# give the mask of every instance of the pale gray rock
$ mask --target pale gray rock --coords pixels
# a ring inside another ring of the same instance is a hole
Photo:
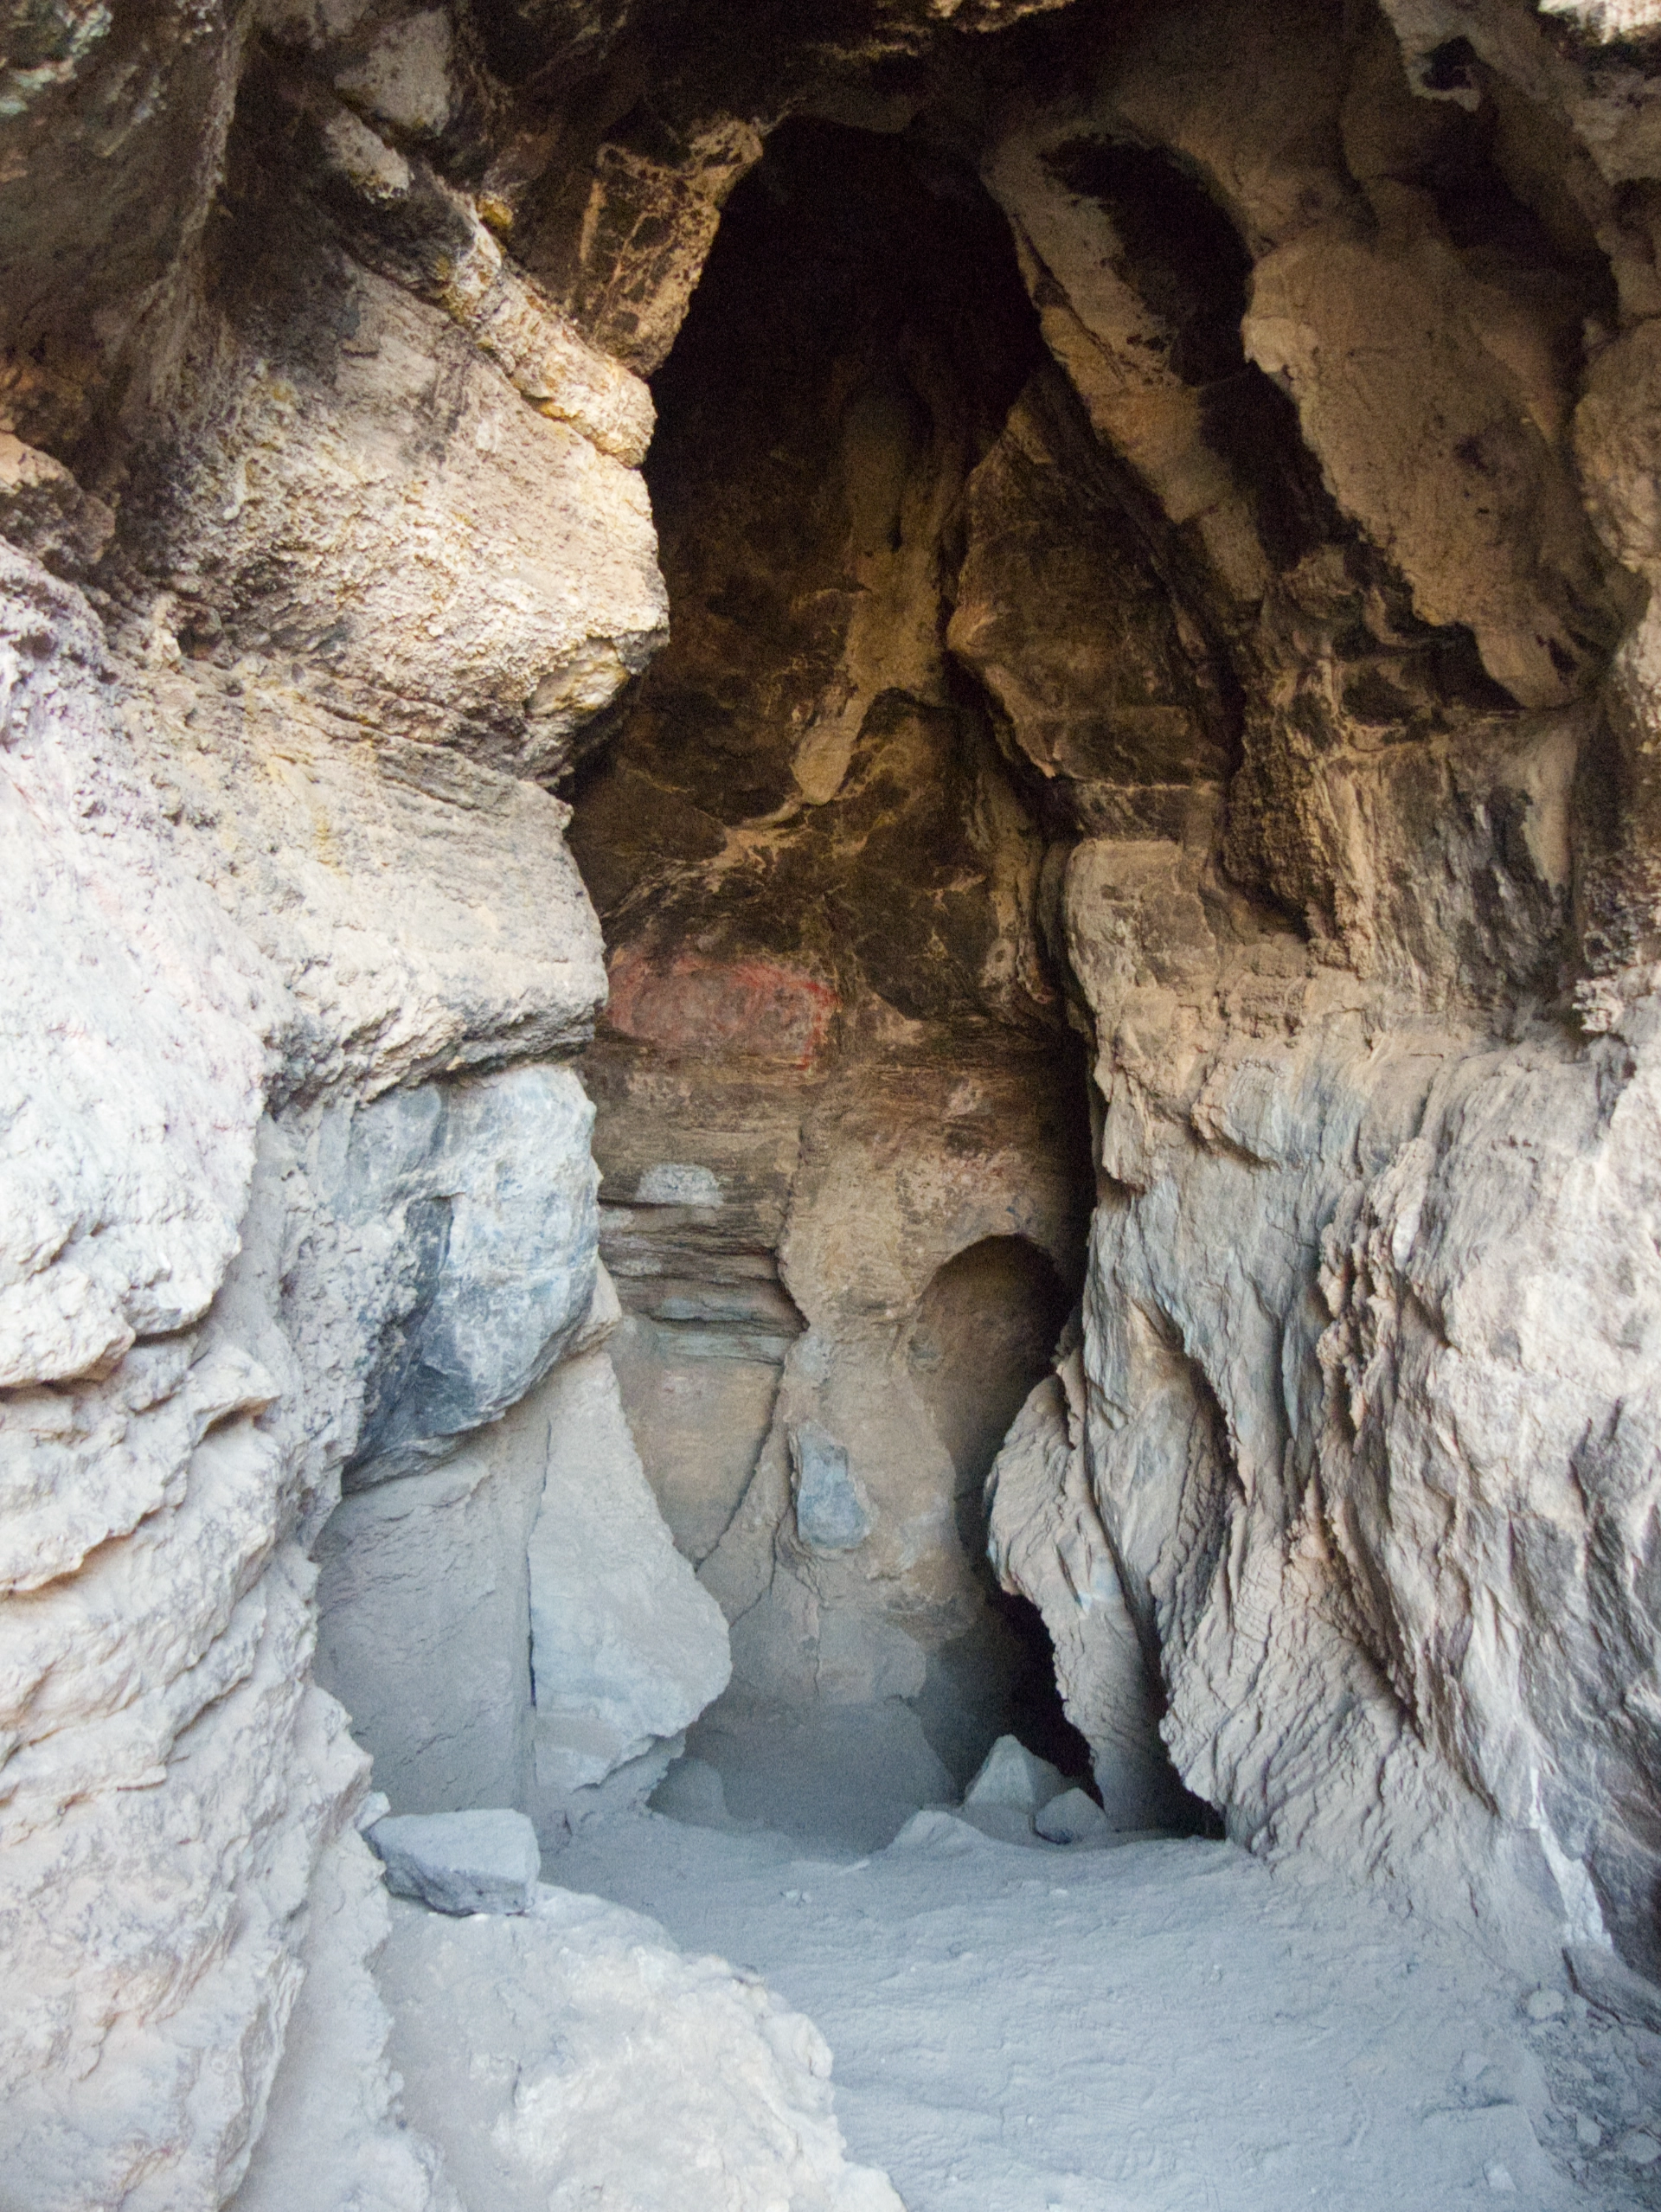
[[[379,1981],[395,2022],[390,2049],[410,2106],[422,2113],[465,2204],[500,2212],[569,2212],[608,2195],[623,2205],[683,2207],[683,2212],[771,2212],[784,2205],[830,2212],[900,2212],[899,2200],[881,2172],[850,2164],[834,2112],[830,2054],[810,2021],[788,2010],[754,1974],[737,1972],[721,1959],[683,1957],[656,1923],[600,1900],[543,1886],[527,1914],[446,1920],[396,1902]]]
[[[948,1856],[961,1856],[975,1850],[983,1841],[979,1830],[946,1808],[923,1807],[910,1817],[887,1848],[897,1852],[927,1852]]]
[[[374,1978],[371,1964],[390,1930],[383,1869],[357,1831],[350,1826],[321,1852],[310,1884],[301,1954],[305,1975],[287,2023],[283,2052],[247,2172],[230,2202],[231,2212],[288,2212],[356,2202],[370,2212],[463,2212],[431,2143],[415,2129],[401,2125],[383,2051],[392,2023]]]
[[[214,900],[183,869],[157,858],[166,835],[159,805],[127,764],[113,720],[104,641],[85,601],[23,555],[0,543],[0,735],[5,770],[3,838],[10,912],[35,952],[5,996],[0,1068],[0,1384],[10,1387],[111,1370],[138,1337],[176,1332],[200,1319],[230,1261],[253,1169],[253,1132],[264,1099],[263,1016],[270,1010],[270,975],[249,945],[227,932]]]
[[[1574,1987],[1587,2002],[1614,2018],[1661,2035],[1661,1987],[1632,1970],[1608,1946],[1578,1943],[1566,1947],[1565,1957]]]
[[[8,976],[0,1202],[10,1277],[0,1277],[6,1568],[30,1600],[4,1618],[7,1991],[0,2054],[0,2135],[12,2188],[31,2205],[211,2206],[235,2190],[266,2113],[283,2111],[281,2055],[290,2033],[309,2125],[328,2102],[328,2157],[271,2185],[270,2202],[436,2203],[433,2164],[394,2123],[374,2008],[358,2004],[375,1911],[361,1885],[330,1874],[335,1837],[365,1780],[340,1707],[308,1684],[315,1570],[294,1539],[328,1513],[375,1347],[332,1207],[318,1087],[337,1080],[333,1125],[350,1122],[351,1092],[580,1043],[603,987],[596,927],[559,836],[566,814],[548,796],[433,747],[370,740],[303,656],[228,665],[184,657],[212,628],[199,595],[138,608],[112,649],[82,600],[4,546],[3,831],[25,961]],[[11,451],[4,526],[63,569],[82,569],[105,548],[108,518],[54,460]],[[157,17],[144,77],[164,130],[207,135],[192,185],[212,190],[220,110],[205,95],[227,45],[196,25],[191,66],[167,89],[170,28]],[[633,612],[653,600],[649,521],[637,490]],[[354,555],[398,564],[398,526],[386,508]],[[591,1175],[580,1103],[573,1103],[561,1174]],[[390,479],[372,464],[350,493],[365,531]],[[573,1321],[580,1326],[593,1226],[571,1253]],[[545,441],[573,439],[509,393],[503,410]],[[370,1286],[420,1273],[384,1247],[365,1262]],[[569,722],[585,710],[555,680],[542,704]],[[61,1900],[90,1880],[91,1914],[65,1915]],[[524,616],[522,580],[497,604],[504,620]],[[305,1096],[279,1127],[261,1109]],[[583,530],[580,492],[561,526]]]
[[[1035,1814],[1066,1787],[1059,1769],[1029,1752],[1015,1736],[1004,1735],[996,1740],[964,1795],[965,1808],[1007,1807]]]
[[[562,837],[568,811],[545,792],[448,748],[394,736],[345,741],[329,683],[302,664],[248,655],[229,670],[182,657],[176,632],[189,627],[186,609],[164,599],[140,642],[163,663],[160,672],[130,666],[119,710],[125,739],[175,817],[170,831],[189,867],[214,893],[282,985],[276,1102],[311,1101],[331,1088],[349,1098],[512,1060],[565,1055],[587,1042],[606,984],[599,927]]]
[[[459,1915],[478,1913],[523,1913],[530,1908],[540,1874],[541,1855],[533,1825],[526,1815],[510,1809],[473,1809],[439,1814],[386,1816],[366,1831],[368,1843],[384,1863],[388,1887],[394,1895],[414,1898],[440,1913]]]
[[[524,1413],[542,1443],[547,1472],[529,1548],[536,1803],[539,1817],[582,1811],[584,1795],[634,1762],[641,1760],[638,1795],[655,1788],[672,1753],[655,1758],[725,1687],[732,1670],[728,1633],[721,1612],[676,1549],[648,1486],[625,1417],[609,1355],[600,1348],[557,1368]]]
[[[989,1555],[1004,1586],[1029,1598],[1043,1618],[1053,1647],[1057,1684],[1068,1717],[1091,1746],[1094,1774],[1107,1820],[1116,1829],[1138,1830],[1167,1825],[1177,1815],[1180,1791],[1158,1733],[1157,1691],[1087,1478],[1083,1443],[1084,1382],[1080,1352],[1074,1348],[1054,1375],[1036,1386],[1008,1434],[988,1481]]]
[[[1075,1787],[1063,1791],[1043,1805],[1033,1817],[1034,1831],[1048,1841],[1061,1846],[1104,1840],[1112,1831],[1110,1822],[1100,1806],[1085,1792]]]
[[[1104,1159],[1127,1196],[1098,1222],[1086,1309],[1089,1505],[1100,1513],[1141,1633],[1158,1638],[1170,1703],[1162,1730],[1183,1779],[1265,1850],[1299,1845],[1395,1872],[1422,1894],[1456,1878],[1508,1914],[1506,1940],[1524,1954],[1558,1931],[1595,1940],[1647,1850],[1621,1831],[1586,1768],[1610,1690],[1603,1575],[1589,1538],[1555,1536],[1580,1481],[1631,1510],[1649,1492],[1615,1409],[1648,1398],[1647,1337],[1615,1322],[1623,1298],[1594,1250],[1636,1286],[1653,1266],[1631,1230],[1653,1197],[1629,1147],[1653,1110],[1644,1048],[1600,1113],[1598,1048],[1584,1057],[1547,1040],[1512,1052],[1441,1025],[1363,1048],[1349,986],[1311,986],[1291,1048],[1228,1042],[1190,994],[1231,956],[1198,931],[1183,944],[1183,994],[1131,970],[1150,909],[1128,896],[1146,862],[1083,852],[1072,885],[1074,955],[1110,1045]],[[1522,1661],[1475,1632],[1471,1591],[1505,1591],[1542,1661]],[[1290,1451],[1322,1470],[1323,1515],[1271,1525]],[[1368,1561],[1369,1603],[1338,1602],[1322,1531],[1334,1531],[1344,1583]],[[1154,1069],[1155,1051],[1193,1050],[1196,1072],[1179,1100]],[[1484,1500],[1451,1554],[1439,1499]],[[1523,1170],[1503,1132],[1528,1125],[1549,1171]],[[1213,1537],[1170,1548],[1178,1522]],[[1361,1792],[1336,1782],[1338,1768],[1374,1778]],[[1385,1471],[1407,1464],[1423,1474],[1408,1490]],[[1546,1556],[1553,1559],[1551,1604],[1538,1600]],[[1429,1651],[1451,1654],[1433,1689]]]
[[[397,2123],[366,1972],[380,1893],[361,1843],[340,1841],[367,1777],[342,1709],[310,1683],[316,1571],[303,1546],[330,1510],[399,1288],[423,1281],[420,1234],[336,1212],[331,1138],[377,1091],[578,1047],[605,988],[597,926],[561,837],[567,811],[546,792],[429,743],[488,697],[506,707],[508,763],[564,742],[656,639],[663,612],[645,489],[627,468],[516,388],[444,311],[380,289],[386,352],[361,354],[313,413],[310,465],[268,440],[285,392],[221,330],[151,417],[174,502],[162,513],[125,474],[111,636],[81,599],[14,548],[24,540],[55,570],[82,574],[109,549],[111,512],[49,454],[74,443],[119,353],[132,430],[154,401],[134,324],[178,369],[201,301],[199,246],[247,47],[247,12],[213,8],[89,18],[6,105],[8,236],[21,257],[27,232],[55,272],[25,312],[78,333],[68,372],[7,352],[0,472],[0,830],[9,896],[0,1107],[0,1484],[6,1570],[0,1765],[10,1840],[0,1869],[8,2006],[0,2035],[0,2138],[11,2192],[32,2208],[215,2206],[232,2196],[269,2114],[276,2153],[298,2109],[305,2138],[250,2178],[251,2202],[415,2209],[449,2202],[417,2137]],[[475,1284],[504,1269],[524,1364],[497,1363],[457,1298],[442,1351],[484,1420],[580,1332],[593,1258],[586,1118],[569,1078],[568,1112],[538,1125],[571,1198],[565,1293],[486,1233],[462,1241]],[[223,601],[195,563],[204,529],[257,551]],[[358,666],[329,666],[328,626],[378,576]],[[498,1170],[488,1140],[446,1196],[465,1206]],[[536,381],[531,319],[491,340]],[[651,412],[642,388],[612,372],[635,439]],[[232,651],[226,619],[258,603],[248,653]],[[491,497],[502,461],[529,471],[519,494]],[[92,157],[75,105],[90,99],[103,137]],[[511,522],[548,493],[531,543]],[[200,401],[189,463],[174,441]]]
[[[317,1678],[350,1712],[355,1736],[374,1757],[375,1780],[399,1812],[423,1813],[522,1802],[529,1779],[531,1702],[528,1542],[541,1497],[545,1463],[534,1410],[516,1408],[437,1468],[344,1497],[319,1537]]]
[[[319,1537],[317,1678],[350,1710],[356,1736],[374,1756],[376,1779],[399,1812],[439,1812],[483,1805],[526,1804],[534,1787],[530,1536],[542,1507],[549,1470],[550,1383],[532,1390],[504,1416],[475,1433],[436,1468],[349,1494]],[[618,1310],[615,1294],[601,1270],[589,1311],[570,1343],[573,1357],[585,1357],[606,1340]]]
[[[261,1336],[215,1325],[210,1309],[237,1252],[253,1189],[273,979],[262,959],[169,850],[164,815],[115,729],[103,644],[85,601],[8,547],[0,548],[0,657],[5,698],[0,808],[16,959],[6,980],[0,1179],[8,1280],[0,1285],[0,1370],[7,1385],[0,1469],[12,1599],[0,1612],[0,1781],[9,1838],[0,1865],[8,2001],[0,2030],[0,2144],[12,2193],[30,2204],[219,2202],[240,2176],[301,1977],[296,1914],[322,1843],[362,1786],[362,1764],[332,1702],[307,1683],[311,1568],[292,1538],[293,1470],[262,1419],[280,1384]]]
[[[870,1534],[873,1523],[870,1510],[852,1472],[847,1447],[819,1424],[811,1420],[797,1423],[788,1433],[797,1528],[804,1543],[816,1552],[840,1552],[856,1549]]]
[[[529,1066],[497,1076],[394,1092],[356,1112],[329,1194],[341,1218],[367,1251],[380,1244],[398,1276],[392,1309],[382,1318],[367,1375],[361,1440],[346,1477],[350,1489],[410,1473],[449,1452],[458,1437],[497,1418],[534,1387],[573,1343],[594,1295],[596,1260],[595,1174],[587,1150],[593,1109],[569,1070]]]

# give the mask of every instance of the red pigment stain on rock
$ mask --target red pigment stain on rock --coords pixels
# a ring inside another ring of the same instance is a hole
[[[612,964],[608,1026],[619,1034],[693,1058],[708,1059],[734,1054],[807,1068],[824,1046],[838,1000],[832,988],[799,970],[754,959],[722,964],[683,952],[665,966],[656,966],[642,953],[624,952]]]

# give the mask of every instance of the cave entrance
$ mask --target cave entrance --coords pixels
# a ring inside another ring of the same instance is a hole
[[[981,1239],[938,1269],[918,1305],[906,1343],[907,1364],[937,1434],[950,1453],[954,1475],[953,1516],[964,1555],[976,1562],[992,1619],[977,1632],[934,1651],[920,1709],[930,1739],[960,1785],[970,1780],[991,1741],[1010,1733],[1073,1779],[1090,1773],[1089,1747],[1067,1718],[1057,1690],[1051,1640],[1035,1606],[999,1587],[988,1561],[987,1481],[1004,1439],[1032,1389],[1048,1375],[1074,1298],[1042,1249],[1020,1236]]]
[[[1004,223],[972,170],[940,144],[798,121],[783,127],[732,198],[683,330],[654,383],[659,428],[646,466],[671,605],[672,642],[599,728],[574,780],[572,842],[606,928],[612,1004],[586,1068],[603,1179],[601,1248],[625,1309],[613,1351],[632,1425],[665,1518],[732,1624],[734,1683],[691,1735],[707,1806],[719,1773],[729,1813],[860,1845],[885,1841],[916,1806],[958,1793],[999,1733],[1016,1732],[1071,1773],[1087,1773],[1087,1749],[1065,1722],[1038,1615],[997,1589],[985,1559],[984,1481],[1005,1430],[1048,1364],[1080,1289],[1092,1196],[1087,1066],[1055,955],[1056,879],[1043,780],[1009,741],[989,696],[950,651],[969,487],[1047,357]]]

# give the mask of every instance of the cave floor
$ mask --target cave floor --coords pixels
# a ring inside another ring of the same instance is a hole
[[[1164,1837],[1064,1849],[997,1843],[944,1814],[926,1814],[885,1851],[815,1855],[773,1831],[720,1832],[647,1813],[593,1822],[545,1863],[543,1879],[650,1914],[683,1946],[755,1971],[819,2027],[834,2052],[837,2108],[852,2158],[886,2168],[911,2212],[1279,2212],[1305,2203],[1338,2212],[1427,2211],[1497,2201],[1538,2208],[1660,2204],[1661,2132],[1661,2040],[1606,2023],[1574,1997],[1555,2019],[1531,2020],[1524,1986],[1496,1972],[1470,1946],[1401,1920],[1336,1880],[1268,1868],[1231,1844]]]

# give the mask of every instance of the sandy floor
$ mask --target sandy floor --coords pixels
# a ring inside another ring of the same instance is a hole
[[[1233,1846],[1189,1838],[1062,1849],[995,1842],[946,1814],[924,1814],[886,1851],[803,1856],[801,1842],[768,1832],[728,1834],[645,1814],[594,1824],[544,1865],[544,1880],[649,1913],[683,1946],[753,1969],[817,2023],[834,2051],[837,2109],[853,2158],[887,2168],[911,2212],[1283,2212],[1305,2203],[1335,2212],[1435,2211],[1472,2203],[1559,2208],[1661,2204],[1661,2040],[1608,2024],[1568,1992],[1555,2017],[1530,2019],[1528,1987],[1503,1978],[1468,1946],[1402,1922],[1343,1883],[1270,1870]]]

